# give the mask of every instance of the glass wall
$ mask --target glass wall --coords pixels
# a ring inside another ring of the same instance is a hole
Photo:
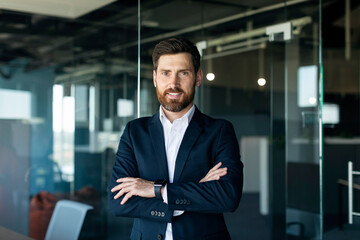
[[[272,216],[273,239],[322,239],[322,206],[321,202],[322,192],[321,180],[322,166],[322,156],[321,151],[322,143],[321,122],[322,80],[320,72],[322,66],[319,56],[321,48],[319,30],[320,20],[319,9],[320,1],[307,1],[297,4],[292,4],[288,0],[287,7],[283,9],[281,23],[266,29],[270,36],[271,82],[270,96],[271,100],[270,159],[270,189]]]
[[[355,172],[360,170],[359,152],[360,118],[360,105],[359,101],[360,91],[360,27],[359,22],[360,2],[351,0],[340,0],[336,1],[325,1],[323,5],[323,43],[324,79],[324,104],[323,108],[324,120],[324,169],[323,173],[324,191],[324,239],[347,238],[357,240],[360,236],[360,217],[353,215],[353,224],[349,224],[349,198],[348,163],[352,161]],[[359,176],[354,174],[353,183],[353,195],[350,199],[353,205],[353,212],[360,213],[360,205]]]
[[[94,209],[88,213],[79,239],[108,239],[108,233],[112,233],[115,238],[123,233],[128,234],[131,224],[130,220],[111,217],[107,205],[107,190],[109,178],[114,161],[114,154],[120,137],[126,123],[137,117],[137,79],[138,59],[137,44],[123,48],[124,45],[138,40],[137,17],[137,3],[129,3],[110,1],[98,1],[86,4],[86,8],[76,3],[48,2],[35,1],[28,5],[14,2],[1,6],[0,53],[0,146],[1,150],[0,173],[0,213],[1,217],[0,225],[36,239],[43,239],[56,202],[61,199],[69,199],[93,205]]]
[[[305,3],[299,8],[288,8],[287,16],[289,19],[295,17],[304,24],[294,29],[293,35],[293,39],[285,45],[285,146],[286,168],[286,232],[289,238],[293,236],[308,239],[322,239],[322,187],[321,183],[322,163],[322,153],[321,148],[322,140],[321,123],[322,117],[321,113],[322,101],[322,77],[321,72],[322,64],[319,59],[319,55],[321,46],[319,43],[319,2]],[[313,10],[306,10],[310,8]]]

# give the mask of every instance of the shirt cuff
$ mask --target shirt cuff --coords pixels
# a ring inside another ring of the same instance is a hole
[[[167,188],[167,183],[164,187],[163,196],[162,194],[163,202],[167,204],[168,204]],[[175,210],[173,213],[173,216],[178,216],[184,213],[184,211]]]
[[[167,183],[164,187],[163,196],[162,194],[163,202],[167,204],[168,204],[167,189]]]

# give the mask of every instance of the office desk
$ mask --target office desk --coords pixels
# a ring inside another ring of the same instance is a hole
[[[1,226],[0,227],[0,239],[13,240],[35,240],[31,238],[26,236],[13,231],[8,229]]]

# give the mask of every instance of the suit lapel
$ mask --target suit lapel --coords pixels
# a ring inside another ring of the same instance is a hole
[[[174,182],[178,182],[190,152],[193,146],[199,137],[203,127],[203,121],[201,112],[196,108],[195,111],[194,115],[192,119],[189,124],[184,136],[178,152],[176,161],[175,165]]]
[[[166,154],[164,138],[163,128],[159,118],[159,112],[153,116],[150,120],[149,126],[149,130],[151,141],[153,143],[151,143],[155,151],[156,156],[148,156],[153,158],[154,160],[154,164],[155,164],[160,167],[159,168],[159,176],[157,180],[164,179],[168,180],[169,179],[168,172],[168,167]]]

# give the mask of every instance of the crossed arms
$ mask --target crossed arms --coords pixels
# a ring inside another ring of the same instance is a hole
[[[228,211],[234,211],[237,207],[241,198],[242,186],[242,167],[239,154],[238,144],[231,124],[225,122],[224,126],[220,129],[220,134],[216,148],[216,155],[213,162],[213,166],[199,182],[168,183],[167,188],[168,205],[161,200],[155,198],[154,189],[154,182],[143,178],[139,178],[138,167],[133,148],[129,130],[129,124],[126,128],[120,142],[117,154],[110,185],[109,202],[110,208],[115,215],[140,218],[145,218],[160,221],[170,222],[173,210],[180,210],[198,212],[203,212],[220,213]],[[150,214],[151,209],[163,213],[158,216]],[[185,204],[179,203],[178,199],[186,199],[184,202],[192,204]]]

